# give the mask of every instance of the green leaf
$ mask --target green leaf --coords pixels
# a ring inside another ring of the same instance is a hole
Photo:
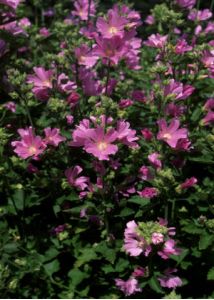
[[[60,267],[60,264],[58,260],[56,259],[48,263],[44,264],[44,268],[46,272],[49,276],[52,276],[53,274],[54,273],[58,271],[59,271]]]
[[[150,200],[148,199],[137,196],[135,196],[133,197],[128,200],[128,202],[140,205],[142,207],[147,205],[150,204]]]
[[[213,244],[214,238],[213,236],[206,234],[204,236],[203,234],[200,238],[199,243],[199,250],[204,250],[208,248],[209,246]]]
[[[134,210],[129,208],[125,208],[123,209],[122,209],[119,215],[121,217],[125,217],[129,216],[134,213]]]
[[[17,251],[18,245],[15,243],[11,243],[13,242],[6,244],[4,247],[4,251],[8,253],[12,253]]]
[[[207,278],[209,280],[214,280],[214,267],[213,267],[208,271]]]
[[[120,272],[118,273],[122,272],[127,269],[129,265],[129,261],[124,259],[120,258],[117,263],[115,267],[115,271]]]
[[[52,247],[53,248],[48,249],[42,257],[42,261],[45,262],[51,260],[56,257],[59,253],[60,252],[56,249]]]
[[[89,276],[87,273],[81,271],[77,268],[74,268],[76,269],[72,269],[68,274],[68,277],[72,278],[71,279],[71,284],[74,288],[86,278]]]
[[[82,250],[82,254],[79,255],[77,260],[75,264],[75,268],[76,266],[77,268],[83,265],[88,262],[89,262],[98,258],[96,253],[95,250],[94,250],[90,248],[85,248],[87,249]]]
[[[156,292],[160,294],[160,293],[163,294],[164,294],[164,292],[159,283],[157,279],[155,279],[157,278],[153,276],[149,281],[149,284],[152,289]]]
[[[102,254],[102,255],[105,259],[111,263],[115,263],[114,262],[116,258],[116,253],[114,249],[109,248],[106,244],[106,242],[101,242],[95,249],[98,253]]]

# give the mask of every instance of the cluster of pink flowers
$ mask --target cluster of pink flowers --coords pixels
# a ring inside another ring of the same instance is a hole
[[[214,122],[214,98],[211,98],[207,100],[204,106],[204,110],[208,112],[207,113],[206,115],[202,120],[202,124],[206,125],[213,124]]]
[[[134,147],[138,147],[137,143],[138,137],[136,137],[136,131],[131,129],[129,123],[123,120],[117,122],[117,128],[107,127],[112,125],[113,120],[104,116],[100,116],[101,124],[99,124],[99,120],[95,118],[90,118],[94,122],[87,119],[82,120],[73,132],[72,135],[73,140],[70,144],[70,146],[78,147],[82,147],[86,152],[91,154],[99,160],[109,160],[109,156],[117,153],[118,149],[117,143],[124,144],[132,148]],[[92,123],[95,127],[93,128],[91,127]]]
[[[152,222],[144,223],[142,222],[137,224],[134,220],[127,223],[127,227],[126,227],[124,235],[125,236],[124,243],[124,248],[127,253],[131,256],[138,256],[143,253],[147,257],[154,249],[153,245],[159,245],[159,250],[157,253],[161,258],[166,259],[170,258],[171,255],[179,255],[182,251],[176,247],[176,242],[170,237],[175,235],[175,228],[173,227],[167,228],[167,222],[162,220],[158,222]]]
[[[20,158],[26,159],[30,157],[33,159],[37,160],[47,147],[49,145],[56,147],[62,142],[66,139],[60,135],[60,130],[57,128],[45,128],[44,130],[45,134],[45,138],[43,140],[41,136],[36,136],[34,132],[32,127],[28,127],[30,128],[23,129],[19,129],[18,132],[22,140],[18,141],[14,141],[10,144],[15,148],[14,151]]]
[[[136,257],[143,253],[145,256],[149,256],[151,252],[156,253],[163,259],[169,259],[171,255],[180,255],[182,249],[176,248],[176,243],[172,238],[175,234],[175,227],[167,227],[167,221],[163,219],[159,218],[159,222],[146,222],[148,223],[141,222],[137,224],[134,220],[127,223],[124,235],[125,236],[124,243],[124,248],[127,253],[131,256],[135,256]],[[147,272],[147,268],[137,267],[133,272],[130,278],[126,281],[120,279],[116,279],[115,282],[116,286],[127,296],[129,296],[138,292],[140,292],[143,290],[139,287],[139,283],[138,281],[141,277],[145,277]],[[179,277],[174,275],[177,269],[166,269],[163,275],[159,276],[158,279],[162,287],[173,289],[182,285],[182,281]]]
[[[35,73],[35,75],[28,75],[27,79],[27,83],[32,84],[33,84],[33,88],[32,91],[37,99],[44,101],[49,99],[50,95],[50,91],[54,88],[53,83],[54,75],[54,71],[52,70],[46,70],[42,67],[34,67],[33,69]],[[63,73],[62,73],[58,76],[57,81],[57,86],[56,86],[61,92],[70,93],[76,88],[76,84],[72,81],[69,80],[68,76]]]

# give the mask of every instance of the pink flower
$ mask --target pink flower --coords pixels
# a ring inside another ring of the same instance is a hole
[[[125,281],[121,279],[115,279],[115,283],[118,288],[127,296],[129,296],[136,293],[136,292],[140,292],[143,290],[138,286],[138,282],[135,278],[131,278],[126,281]]]
[[[90,1],[90,11],[89,8],[89,0],[76,0],[74,3],[75,10],[71,12],[74,16],[78,16],[81,20],[86,21],[88,20],[88,10],[90,16],[94,16],[95,14],[95,4],[93,0]]]
[[[73,108],[78,104],[80,99],[80,95],[74,91],[73,90],[69,96],[68,95],[67,101],[71,108]]]
[[[49,37],[50,35],[50,34],[49,30],[45,27],[41,28],[39,31],[40,35],[44,36],[45,37]]]
[[[159,160],[160,154],[156,152],[153,152],[155,153],[150,153],[152,154],[148,155],[148,159],[149,161],[155,169],[161,169],[162,167],[162,163],[160,159]]]
[[[156,197],[158,194],[158,190],[155,188],[151,187],[147,187],[145,188],[141,191],[136,192],[141,196],[139,197],[150,199]]]
[[[140,175],[138,176],[143,180],[151,180],[153,177],[150,170],[147,166],[142,166],[139,171]]]
[[[214,98],[211,98],[207,100],[203,108],[205,110],[209,110],[207,111],[211,110],[214,110]]]
[[[145,43],[145,45],[156,48],[160,48],[160,49],[164,47],[167,41],[168,35],[163,36],[159,34],[152,34],[152,35],[148,37],[148,39]]]
[[[176,2],[180,7],[188,9],[192,9],[195,4],[196,4],[196,0],[176,0]]]
[[[49,92],[52,88],[53,87],[52,83],[53,71],[51,70],[46,71],[43,67],[34,67],[33,69],[35,73],[35,75],[28,75],[27,79],[27,83],[33,84],[33,86],[34,86],[32,90],[36,97],[40,100],[47,100],[49,97]]]
[[[159,129],[159,131],[157,137],[158,140],[162,140],[166,142],[171,148],[175,148],[179,140],[187,138],[188,133],[187,129],[183,128],[182,129],[178,129],[180,125],[180,121],[176,119],[173,119],[170,124],[171,125],[167,126],[166,120],[162,119],[158,121]]]
[[[183,85],[183,83],[177,82],[173,79],[171,79],[168,85],[165,86],[164,91],[164,95],[165,97],[170,96],[174,96],[174,99],[177,100],[184,100],[187,98],[194,92],[195,88],[190,85]]]
[[[186,52],[190,51],[194,48],[193,47],[188,45],[186,40],[184,39],[180,39],[175,46],[175,53],[178,54],[182,54]]]
[[[209,111],[206,116],[202,119],[202,124],[207,125],[212,124],[210,123],[214,123],[214,112],[213,111]]]
[[[24,28],[30,27],[31,25],[31,24],[30,20],[26,17],[22,18],[19,22],[18,25]]]
[[[120,16],[116,10],[110,10],[108,14],[107,19],[105,19],[101,17],[98,18],[96,25],[98,32],[100,32],[103,37],[106,38],[111,38],[115,36],[119,36],[122,38],[124,35],[124,30],[126,23],[127,25],[127,21],[124,17]]]
[[[179,151],[189,151],[191,148],[191,143],[188,138],[183,138],[179,140],[178,141],[176,145],[176,148],[175,149]]]
[[[45,143],[43,142],[41,137],[40,136],[36,136],[34,135],[32,127],[28,127],[30,128],[23,129],[19,129],[18,132],[21,137],[21,141],[15,141],[10,144],[14,147],[15,147],[14,152],[20,157],[24,159],[31,157],[36,160],[40,154],[43,153],[46,147]]]
[[[83,65],[87,67],[88,68],[90,68],[94,66],[99,58],[99,56],[93,54],[93,51],[85,44],[84,44],[80,46],[82,47],[76,48],[75,49],[75,57],[77,58],[79,65]]]
[[[212,13],[209,9],[205,9],[203,10],[193,10],[189,13],[188,18],[189,20],[196,21],[202,21],[210,19],[212,17]]]
[[[93,53],[94,55],[104,59],[104,61],[103,61],[106,65],[110,61],[112,64],[117,65],[122,58],[123,58],[125,53],[124,42],[119,36],[114,36],[113,38],[109,39],[98,37],[96,39],[96,44],[93,49]]]
[[[153,15],[148,15],[145,20],[144,22],[149,25],[153,25],[155,23],[155,19]]]
[[[155,245],[162,243],[163,243],[164,239],[164,235],[163,234],[154,232],[152,235],[152,243]]]
[[[140,267],[136,267],[138,268],[135,268],[132,274],[132,276],[136,278],[137,277],[143,277],[144,276],[146,272],[145,268]]]
[[[160,277],[158,279],[162,287],[171,288],[175,289],[177,287],[182,286],[182,280],[177,276],[171,275],[176,272],[177,272],[177,269],[168,269],[164,271],[164,275],[163,275]]]
[[[19,26],[17,21],[12,21],[7,23],[6,23],[2,25],[0,25],[0,30],[4,30],[9,32],[11,34],[15,36],[19,35],[23,35],[28,36],[26,32],[24,31],[22,27]]]
[[[67,169],[65,172],[65,176],[66,176],[68,181],[71,186],[78,188],[83,191],[84,190],[88,187],[89,178],[84,176],[82,176],[78,177],[78,176],[82,171],[83,169],[79,166],[75,166],[75,167]]]
[[[44,129],[45,135],[46,136],[44,142],[49,145],[51,145],[55,147],[57,147],[61,142],[67,140],[59,134],[60,130],[58,128],[54,128],[52,129],[49,127]]]
[[[151,247],[148,245],[146,243],[143,237],[140,237],[138,233],[137,234],[138,225],[134,222],[136,221],[131,221],[126,224],[127,228],[125,229],[124,236],[125,236],[124,243],[124,248],[127,253],[131,256],[138,256],[142,253],[144,252],[144,256],[148,256],[151,251]]]
[[[213,33],[214,31],[214,22],[208,22],[208,24],[204,31],[204,32],[208,34],[209,33]]]
[[[196,185],[198,181],[195,177],[191,177],[191,178],[185,180],[185,182],[181,184],[181,188],[184,189],[190,188],[191,187],[195,185],[195,183]]]
[[[165,110],[164,108],[166,114],[171,116],[175,118],[180,116],[183,115],[186,109],[186,107],[184,106],[178,105],[174,103],[170,103],[165,106]]]
[[[57,81],[58,89],[63,92],[68,93],[69,93],[76,88],[77,88],[77,84],[76,86],[75,82],[69,80],[69,77],[63,73],[62,73],[58,76]]]
[[[96,127],[98,128],[93,129],[84,144],[84,148],[86,152],[92,154],[100,160],[109,160],[109,155],[115,154],[118,150],[118,148],[116,145],[112,144],[117,138],[117,132],[113,129],[109,129],[106,134],[104,131],[104,128],[100,127]]]
[[[16,112],[16,106],[15,102],[11,101],[8,102],[3,105],[6,109],[7,109],[14,113]]]
[[[72,136],[73,140],[70,144],[70,146],[78,147],[83,146],[84,146],[85,142],[89,137],[89,133],[90,135],[92,131],[93,133],[93,129],[92,129],[88,126],[90,126],[89,120],[85,119],[83,119],[80,123],[80,125],[76,126],[76,128],[73,132]]]
[[[75,118],[71,115],[67,115],[66,118],[67,124],[70,125],[73,123],[74,119]]]
[[[138,90],[136,90],[132,92],[132,96],[133,100],[134,100],[144,103],[146,102],[146,97],[144,91]]]
[[[132,105],[133,103],[133,101],[129,99],[122,99],[121,101],[120,99],[119,106],[121,109],[126,108]]]
[[[171,255],[180,255],[181,251],[181,249],[175,247],[176,243],[174,240],[170,239],[166,241],[162,250],[157,252],[159,253],[158,254],[161,258],[166,259],[170,258]]]
[[[117,124],[117,132],[118,136],[117,137],[120,142],[124,144],[133,148],[139,147],[137,146],[139,145],[135,142],[138,140],[138,137],[136,137],[136,131],[131,129],[130,130],[130,125],[128,122],[122,121],[118,121]]]
[[[15,10],[16,10],[21,1],[22,0],[0,0],[0,4],[4,4],[10,7]]]
[[[151,132],[149,128],[143,128],[145,129],[141,130],[141,132],[143,136],[146,141],[151,141],[153,137],[153,133]]]

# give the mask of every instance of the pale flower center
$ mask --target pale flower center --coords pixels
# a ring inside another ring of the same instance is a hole
[[[113,56],[113,51],[110,49],[106,49],[106,51],[105,52],[108,57]]]
[[[51,88],[52,86],[51,82],[48,80],[44,80],[43,83],[44,86]]]
[[[117,28],[112,26],[112,27],[109,28],[109,33],[114,34],[116,34],[118,32]]]
[[[145,241],[140,241],[139,240],[138,245],[140,248],[144,248],[145,243],[143,242]]]
[[[105,142],[99,142],[97,145],[98,149],[101,151],[105,150],[107,148],[108,144]]]
[[[30,146],[29,149],[29,153],[32,155],[36,154],[37,149],[33,146]]]
[[[86,59],[86,57],[84,56],[80,56],[79,61],[80,63],[84,63]]]
[[[163,135],[163,138],[169,140],[167,139],[171,139],[172,135],[171,137],[171,134],[167,133]]]

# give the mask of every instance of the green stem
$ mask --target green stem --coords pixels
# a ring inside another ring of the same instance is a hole
[[[164,217],[167,221],[168,219],[168,215],[169,211],[168,202],[165,202],[164,215]]]
[[[211,1],[210,11],[212,11],[214,7],[214,0]]]
[[[105,90],[105,94],[107,97],[108,87],[110,76],[110,60],[108,61],[107,74],[106,81]]]
[[[30,124],[33,129],[34,127],[33,122],[31,116],[28,106],[27,102],[25,98],[22,98],[22,99],[24,103],[25,108],[28,118]]]
[[[173,199],[172,201],[172,205],[171,218],[172,222],[173,221],[175,216],[175,209],[176,203],[176,199]]]
[[[200,4],[201,0],[198,0],[197,3],[197,10],[199,10],[200,6]]]

